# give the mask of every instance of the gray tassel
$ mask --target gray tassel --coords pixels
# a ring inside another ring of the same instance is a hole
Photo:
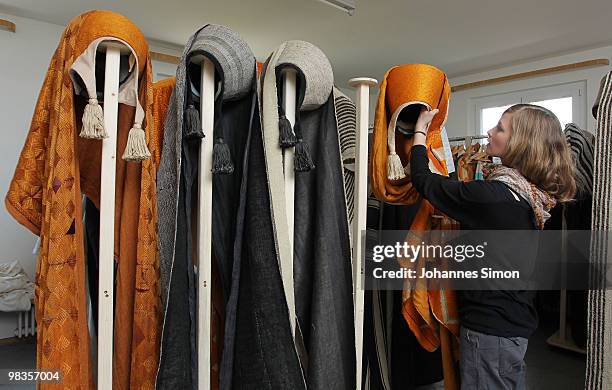
[[[213,149],[213,161],[212,174],[230,174],[234,172],[234,167],[232,162],[231,155],[228,145],[224,142],[223,138],[219,137],[215,143]]]
[[[298,139],[295,147],[294,162],[294,167],[295,171],[300,172],[307,172],[315,168],[315,166],[311,156],[308,144],[301,139]]]
[[[96,99],[90,98],[84,110],[82,121],[82,129],[79,135],[83,138],[92,139],[102,139],[108,137],[104,127],[104,117],[102,108]]]
[[[190,139],[199,139],[204,138],[204,133],[203,133],[200,119],[200,115],[194,105],[190,104],[185,111],[185,123],[186,129],[185,134],[185,138]]]
[[[283,114],[279,119],[279,143],[282,149],[287,148],[293,147],[297,144],[297,139],[294,133],[290,121]]]
[[[127,144],[123,156],[122,155],[123,160],[131,162],[139,162],[147,159],[151,157],[150,153],[147,146],[145,133],[140,124],[136,123],[129,132],[128,137]]]

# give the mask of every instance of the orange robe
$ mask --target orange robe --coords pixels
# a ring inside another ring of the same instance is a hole
[[[97,38],[113,37],[127,42],[138,56],[139,76],[139,99],[145,112],[144,127],[147,143],[153,157],[140,163],[127,163],[117,158],[115,226],[115,257],[118,262],[115,314],[113,389],[154,389],[160,331],[159,268],[157,241],[156,169],[159,163],[160,139],[153,125],[151,64],[147,43],[140,30],[124,17],[109,11],[91,11],[74,18],[66,28],[52,59],[35,108],[31,126],[5,201],[7,209],[16,220],[42,239],[36,274],[37,368],[42,370],[61,369],[62,383],[37,385],[39,389],[68,389],[73,390],[94,388],[87,316],[81,197],[83,193],[99,205],[101,141],[79,139],[80,121],[84,104],[83,98],[75,96],[69,71],[76,58]],[[119,104],[117,154],[121,156],[127,141],[127,134],[134,121],[134,107]]]

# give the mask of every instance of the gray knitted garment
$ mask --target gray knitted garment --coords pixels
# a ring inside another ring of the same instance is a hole
[[[214,62],[217,81],[215,110],[222,102],[243,100],[249,105],[254,90],[256,62],[253,54],[246,42],[230,29],[216,25],[206,25],[197,31],[187,42],[176,71],[176,84],[171,96],[164,128],[164,140],[160,165],[157,176],[158,228],[158,243],[160,267],[160,292],[164,316],[157,382],[158,388],[194,388],[197,384],[197,361],[195,333],[195,293],[194,276],[189,245],[185,246],[185,238],[190,236],[189,223],[185,229],[185,217],[178,218],[179,210],[190,210],[190,202],[185,200],[185,188],[179,189],[193,178],[180,176],[185,172],[195,172],[191,167],[197,168],[197,159],[181,157],[192,154],[194,150],[184,150],[183,130],[185,110],[193,95],[199,95],[199,91],[194,91],[196,80],[189,81],[193,63],[200,63],[204,56]],[[172,282],[174,269],[180,270],[175,275],[188,274],[189,286]],[[169,302],[172,298],[181,300],[173,308],[174,314],[170,313]],[[191,318],[191,324],[176,325],[184,317]],[[184,302],[184,294],[189,295],[189,303]],[[213,142],[213,137],[208,137],[203,142]]]
[[[181,145],[183,122],[183,113],[185,104],[186,70],[190,60],[195,54],[202,53],[216,62],[217,71],[223,71],[223,100],[234,100],[244,96],[251,90],[254,80],[255,58],[251,50],[244,40],[227,27],[210,24],[203,27],[190,37],[186,44],[176,71],[176,85],[171,97],[164,128],[164,140],[160,165],[157,176],[158,218],[158,227],[162,307],[167,308],[167,290],[176,237],[176,216],[181,166]]]

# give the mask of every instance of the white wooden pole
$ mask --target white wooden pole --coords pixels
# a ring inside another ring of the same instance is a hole
[[[353,285],[355,316],[355,328],[357,389],[361,389],[362,371],[364,301],[363,279],[364,275],[362,256],[365,242],[364,232],[366,228],[367,202],[368,146],[369,104],[369,88],[377,85],[376,79],[366,78],[355,78],[348,81],[350,86],[357,89],[357,126],[355,160],[355,191],[353,229]]]
[[[293,269],[294,249],[294,207],[295,185],[294,154],[294,148],[288,148],[283,150],[284,162],[284,170],[286,209],[288,228],[289,243],[291,256],[286,262],[281,265],[282,278],[289,311],[291,328],[292,334],[295,335],[295,327],[296,317],[294,287]],[[284,76],[283,81],[283,104],[286,117],[294,128],[295,125],[296,107],[296,78],[297,74],[294,69],[288,69],[283,71]]]
[[[99,273],[98,354],[97,389],[112,389],[113,336],[114,286],[114,249],[115,193],[117,142],[118,101],[120,53],[128,48],[117,42],[102,43],[106,50],[104,97],[104,126],[109,138],[102,139],[101,176],[100,211],[99,255]]]
[[[215,66],[208,58],[203,58],[201,62],[200,109],[201,120],[204,137],[201,141],[199,160],[198,181],[199,185],[198,196],[198,296],[198,390],[211,390],[210,364],[211,360],[211,345],[212,275],[211,267],[212,233],[212,196],[213,178],[212,169],[214,137],[213,139],[214,116],[215,77]]]

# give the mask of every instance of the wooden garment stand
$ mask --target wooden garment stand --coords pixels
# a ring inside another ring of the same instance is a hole
[[[367,183],[368,171],[368,135],[369,113],[369,89],[377,85],[377,80],[370,78],[354,78],[349,81],[349,85],[356,89],[357,124],[356,135],[355,166],[354,217],[352,229],[353,246],[352,250],[353,264],[353,287],[354,309],[356,354],[356,388],[361,390],[362,376],[363,331],[364,323],[364,274],[363,257],[365,253],[365,237],[367,210],[368,187]]]
[[[198,390],[211,390],[211,343],[212,291],[212,203],[213,175],[212,171],[214,138],[213,133],[214,123],[215,75],[215,67],[211,60],[204,56],[196,56],[191,61],[201,64],[200,103],[200,112],[202,129],[204,136],[201,140],[199,156],[198,181],[198,218],[197,241],[197,273],[198,277],[197,298],[198,325],[197,334],[198,364]]]
[[[115,193],[117,141],[118,103],[120,57],[122,53],[131,53],[130,49],[125,45],[115,41],[109,41],[101,43],[100,50],[106,51],[104,96],[104,124],[108,137],[102,140],[101,169],[100,211],[99,255],[98,330],[97,369],[97,389],[112,389],[113,377],[113,369],[114,287],[114,261]]]

